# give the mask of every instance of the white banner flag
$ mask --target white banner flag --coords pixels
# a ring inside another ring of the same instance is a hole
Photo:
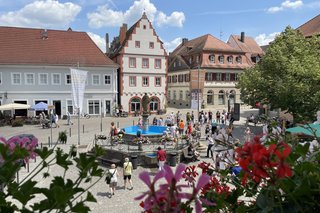
[[[71,72],[71,76],[72,92],[73,106],[76,108],[80,108],[80,113],[82,113],[83,101],[85,88],[87,76],[87,71],[86,71],[75,69],[70,68]]]

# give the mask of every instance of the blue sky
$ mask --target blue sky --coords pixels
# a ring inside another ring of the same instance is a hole
[[[39,28],[56,29],[60,29],[65,30],[69,27],[76,31],[86,31],[102,50],[105,51],[105,33],[109,33],[110,41],[119,34],[119,28],[123,23],[127,23],[129,27],[139,19],[144,11],[152,22],[157,34],[164,43],[167,50],[171,51],[180,43],[182,38],[187,38],[192,39],[205,34],[210,34],[224,41],[226,41],[231,34],[239,34],[243,31],[246,35],[254,38],[261,46],[273,40],[276,34],[284,30],[285,26],[291,25],[294,29],[319,14],[320,8],[320,1],[312,0],[228,0],[221,1],[215,0],[93,0],[0,0],[0,26],[9,26]]]

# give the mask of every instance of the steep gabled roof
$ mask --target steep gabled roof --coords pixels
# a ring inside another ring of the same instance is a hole
[[[310,37],[314,35],[319,35],[320,33],[320,15],[317,15],[317,16],[313,18],[297,28],[305,37]]]
[[[216,38],[209,34],[207,34],[202,36],[180,44],[170,55],[174,56],[178,54],[179,55],[187,55],[201,52],[206,51],[230,52],[235,53],[239,53],[243,51],[234,48],[222,41]]]
[[[247,53],[263,55],[264,53],[264,52],[254,39],[251,37],[245,36],[244,38],[244,42],[241,41],[241,36],[237,35],[231,35],[229,38],[227,43],[231,46],[240,50]]]
[[[66,66],[74,66],[78,64],[81,66],[106,67],[119,67],[112,60],[107,57],[103,53],[85,32],[77,32],[70,29],[66,31],[58,30],[49,30],[28,28],[6,27],[0,27],[0,64],[17,65],[43,65]]]

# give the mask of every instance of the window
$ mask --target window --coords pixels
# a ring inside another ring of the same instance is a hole
[[[48,83],[48,74],[46,73],[40,73],[39,76],[39,84],[42,85],[47,85]]]
[[[185,82],[190,82],[190,75],[188,74],[184,74],[184,78]]]
[[[155,77],[155,85],[156,87],[160,87],[161,85],[161,77]]]
[[[131,100],[130,107],[131,105],[130,111],[133,112],[138,111],[139,113],[140,109],[140,99],[138,98],[134,98]]]
[[[142,86],[144,87],[148,87],[149,85],[149,77],[142,77]]]
[[[190,93],[189,90],[186,90],[185,93],[185,100],[189,100]]]
[[[208,81],[212,81],[213,80],[212,77],[212,73],[210,73],[206,72],[205,76],[205,80]]]
[[[232,64],[233,62],[233,56],[228,56],[227,58],[228,64]]]
[[[225,76],[225,81],[230,81],[230,73],[226,73]]]
[[[100,114],[100,100],[88,100],[89,114],[101,115]]]
[[[171,76],[168,76],[168,83],[171,83]]]
[[[136,48],[140,48],[140,41],[135,41],[135,46]]]
[[[136,85],[136,76],[129,76],[129,86],[131,87],[135,87]]]
[[[32,73],[25,73],[25,84],[28,85],[34,85],[35,81],[34,78],[35,80],[35,75]]]
[[[177,75],[173,75],[175,76],[172,76],[172,82],[175,83],[177,82]]]
[[[11,74],[12,80],[12,84],[15,85],[20,85],[21,83],[21,73],[13,73]]]
[[[149,59],[147,58],[143,58],[142,61],[142,68],[148,68],[149,66]]]
[[[61,83],[61,74],[57,73],[53,73],[52,76],[52,84],[55,85],[60,85]]]
[[[181,89],[179,92],[179,99],[182,100],[183,100],[183,91]]]
[[[110,85],[111,83],[111,75],[105,75],[104,78],[104,84],[106,85]]]
[[[178,61],[178,65],[180,68],[181,64],[181,61]]]
[[[136,58],[129,58],[129,67],[131,68],[135,68],[136,66]]]
[[[199,63],[199,58],[200,58],[198,54],[196,57],[196,63]]]
[[[100,83],[100,75],[94,74],[92,76],[92,85],[99,85]]]
[[[241,56],[237,56],[236,58],[236,62],[239,64],[242,64],[242,60]]]
[[[176,91],[174,89],[173,94],[173,99],[176,100]]]
[[[178,82],[183,82],[184,79],[184,75],[183,74],[179,74],[178,77]]]
[[[66,74],[66,84],[69,85],[71,84],[71,74]]]
[[[149,42],[149,48],[152,49],[154,48],[154,42]]]
[[[73,104],[72,100],[67,100],[67,112],[71,113],[69,114],[74,114],[73,108]]]
[[[220,90],[218,96],[218,104],[220,105],[224,105],[225,103],[225,95],[223,90]]]
[[[209,58],[210,63],[215,63],[215,55],[210,55]]]
[[[210,89],[207,93],[207,104],[209,105],[213,105],[213,91],[211,90]]]
[[[159,102],[158,98],[152,97],[150,101],[149,106],[150,111],[157,111],[158,110]]]
[[[218,57],[218,59],[220,64],[224,64],[224,56],[222,55]]]
[[[221,73],[216,73],[216,81],[221,81]]]
[[[171,92],[172,91],[168,90],[167,99],[170,100],[171,98]]]
[[[234,80],[237,81],[238,81],[239,77],[238,75],[240,75],[236,73],[235,76]]]
[[[161,59],[155,59],[155,69],[160,69],[161,67]]]
[[[192,64],[192,57],[190,57],[189,60],[189,64]]]
[[[143,29],[146,29],[146,25],[143,25]]]

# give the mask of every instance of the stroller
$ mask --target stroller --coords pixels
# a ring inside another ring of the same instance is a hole
[[[47,128],[56,127],[56,125],[53,121],[52,124],[49,119],[44,119],[42,123],[42,128]]]

